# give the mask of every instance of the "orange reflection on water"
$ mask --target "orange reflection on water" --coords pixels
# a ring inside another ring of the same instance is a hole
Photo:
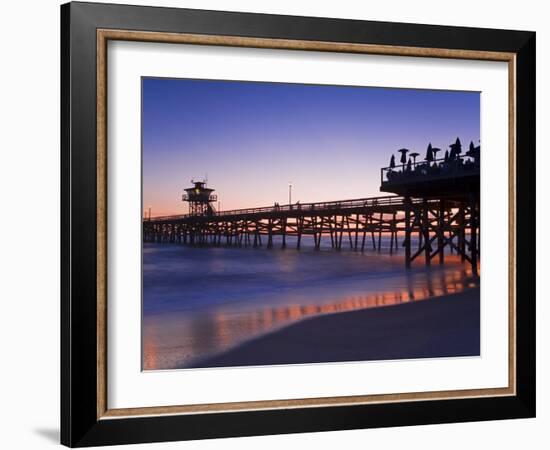
[[[233,305],[223,305],[206,314],[195,316],[185,311],[155,318],[145,318],[144,323],[144,338],[143,353],[144,369],[148,370],[186,367],[200,359],[222,352],[247,340],[278,329],[287,325],[319,315],[395,305],[459,292],[479,285],[479,279],[471,277],[472,270],[462,267],[460,269],[428,274],[421,280],[411,278],[408,286],[395,291],[378,292],[350,295],[331,300],[317,301],[310,298],[302,298],[298,296],[286,298],[284,305],[260,305],[246,308]]]
[[[157,349],[155,334],[155,327],[148,327],[143,340],[143,370],[153,370],[158,366]]]

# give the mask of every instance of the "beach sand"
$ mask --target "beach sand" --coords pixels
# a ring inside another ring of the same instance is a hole
[[[307,319],[246,342],[221,354],[196,362],[192,367],[220,367],[356,361],[467,356],[476,356],[480,354],[480,288],[473,288],[462,292],[405,304],[324,315]]]

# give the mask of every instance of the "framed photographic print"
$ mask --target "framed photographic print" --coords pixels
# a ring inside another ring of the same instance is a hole
[[[535,33],[529,32],[84,3],[62,5],[62,249],[62,444],[84,446],[528,417],[535,416]]]

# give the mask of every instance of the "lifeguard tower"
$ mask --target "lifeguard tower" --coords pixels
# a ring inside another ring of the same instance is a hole
[[[194,186],[183,190],[185,191],[182,197],[182,201],[189,203],[189,214],[193,216],[210,216],[214,215],[216,211],[212,203],[217,201],[217,195],[213,194],[214,190],[206,187],[206,181],[197,181],[191,180],[192,185]]]

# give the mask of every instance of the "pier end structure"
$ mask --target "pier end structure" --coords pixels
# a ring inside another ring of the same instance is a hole
[[[442,265],[445,259],[445,251],[459,254],[462,260],[471,263],[473,274],[478,275],[480,208],[480,147],[471,143],[468,151],[463,154],[460,141],[458,137],[443,158],[435,159],[439,150],[429,145],[424,160],[416,163],[417,154],[406,149],[400,149],[402,166],[397,166],[392,155],[389,167],[382,168],[380,174],[380,191],[395,194],[403,197],[404,211],[403,215],[405,236],[403,244],[405,248],[405,264],[408,268],[415,259],[424,255],[425,264],[429,266],[434,258]],[[413,249],[412,236],[418,234],[418,247]]]

